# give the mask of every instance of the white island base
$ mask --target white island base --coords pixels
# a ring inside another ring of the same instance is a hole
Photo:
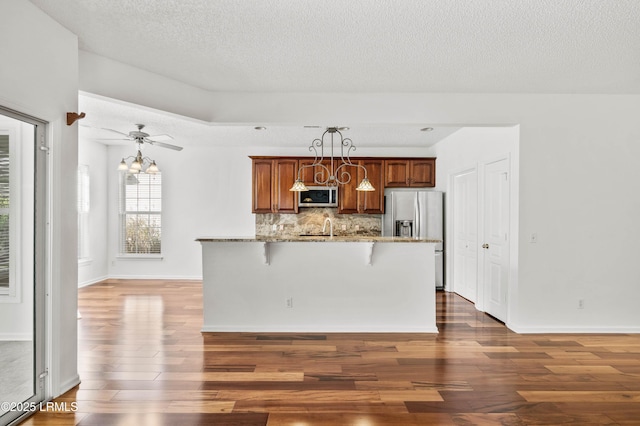
[[[329,239],[299,241],[283,240],[263,241],[254,239],[200,238],[203,254],[203,304],[204,316],[202,332],[416,332],[437,333],[435,319],[434,244],[430,242],[384,239],[367,240]]]

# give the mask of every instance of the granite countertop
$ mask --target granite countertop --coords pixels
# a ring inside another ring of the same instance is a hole
[[[196,241],[203,242],[373,242],[424,243],[441,243],[441,240],[431,239],[424,239],[396,237],[359,236],[355,235],[340,235],[331,237],[320,235],[301,235],[299,236],[283,236],[279,237],[275,236],[263,237],[258,236],[234,237],[225,236],[221,237],[201,237],[196,239]]]

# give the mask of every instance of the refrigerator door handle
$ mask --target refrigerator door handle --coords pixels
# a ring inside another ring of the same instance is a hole
[[[416,192],[415,207],[415,217],[414,221],[415,227],[415,233],[414,237],[419,238],[420,238],[420,217],[421,219],[420,212],[420,201],[417,193]]]

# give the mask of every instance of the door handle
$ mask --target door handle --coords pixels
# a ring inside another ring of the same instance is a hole
[[[482,245],[482,248],[487,249],[489,248],[489,244],[486,244],[486,243]]]

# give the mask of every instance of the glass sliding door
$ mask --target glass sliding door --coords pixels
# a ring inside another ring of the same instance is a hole
[[[35,409],[44,398],[47,374],[45,370],[44,355],[45,275],[46,271],[45,258],[46,173],[47,151],[40,148],[45,146],[45,122],[0,107],[0,425],[6,425]]]

